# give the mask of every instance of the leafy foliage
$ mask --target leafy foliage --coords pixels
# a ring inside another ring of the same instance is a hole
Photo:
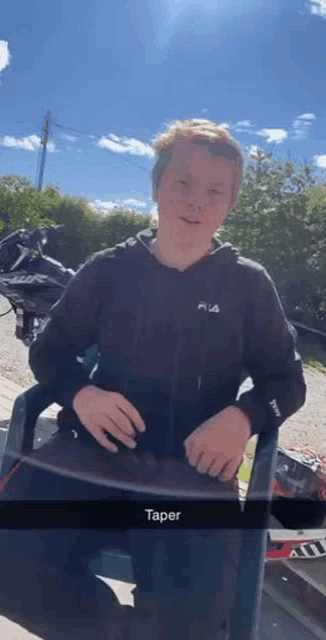
[[[325,329],[326,307],[326,182],[315,176],[315,169],[308,164],[298,165],[292,161],[276,161],[269,152],[259,148],[248,161],[242,188],[235,206],[228,216],[225,225],[218,233],[222,240],[229,241],[240,249],[242,254],[264,265],[276,283],[286,312],[289,317],[311,324],[317,328]],[[0,237],[20,228],[32,228],[39,226],[63,225],[63,232],[59,240],[51,240],[47,246],[46,252],[69,267],[76,268],[92,253],[121,242],[154,223],[149,214],[142,215],[134,210],[117,208],[107,216],[101,216],[93,210],[85,199],[61,195],[56,187],[48,186],[41,192],[25,178],[17,175],[0,177]]]
[[[42,191],[38,191],[26,178],[18,176],[3,176],[0,180],[0,233],[2,238],[16,229],[23,228],[31,229],[40,226],[48,227],[59,224],[63,226],[63,232],[58,239],[49,240],[46,249],[46,253],[62,262],[66,266],[75,269],[92,253],[114,245],[124,240],[152,224],[152,219],[150,215],[140,215],[137,211],[117,207],[112,214],[105,216],[97,215],[84,199],[61,195],[56,187],[48,186]]]
[[[313,322],[316,327],[325,328],[326,310],[326,201],[325,187],[315,177],[313,168],[306,164],[297,166],[294,162],[280,162],[273,160],[272,155],[259,148],[256,156],[250,159],[241,192],[234,208],[229,214],[224,227],[218,234],[223,240],[232,242],[245,256],[263,264],[275,281],[287,314],[294,319]]]

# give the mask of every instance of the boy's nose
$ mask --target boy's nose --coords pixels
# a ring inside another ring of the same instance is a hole
[[[196,209],[200,209],[202,205],[197,200],[192,199],[191,201],[190,199],[188,203],[189,207]]]
[[[202,208],[200,204],[192,202],[189,202],[188,204],[188,208],[190,212],[196,215],[200,215],[201,211]]]

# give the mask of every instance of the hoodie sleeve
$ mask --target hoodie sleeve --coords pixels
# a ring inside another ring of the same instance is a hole
[[[279,428],[285,420],[301,408],[305,402],[306,386],[303,375],[302,360],[296,349],[296,331],[286,318],[280,299],[272,279],[263,267],[256,265],[249,287],[247,298],[245,320],[244,365],[249,372],[254,384],[252,389],[242,394],[234,404],[240,408],[248,417],[251,423],[251,429],[252,435],[271,429]]]
[[[89,377],[85,372],[82,364],[77,360],[77,356],[82,356],[89,347],[98,342],[97,327],[97,320],[101,305],[98,284],[98,272],[101,265],[100,254],[98,253],[92,256],[78,271],[69,283],[59,301],[51,308],[50,317],[44,329],[31,344],[29,354],[29,365],[36,379],[40,384],[54,387],[56,402],[62,406],[71,407],[74,396],[82,387],[90,383]]]

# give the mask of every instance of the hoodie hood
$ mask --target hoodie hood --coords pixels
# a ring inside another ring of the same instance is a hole
[[[121,257],[125,256],[125,252],[132,252],[129,257],[134,257],[136,251],[139,257],[144,257],[146,262],[148,257],[152,258],[151,243],[157,236],[158,227],[151,227],[137,233],[135,237],[131,237],[124,241],[115,245],[113,249],[117,257]],[[212,237],[213,248],[208,255],[206,255],[195,263],[187,268],[185,271],[195,268],[202,263],[211,262],[211,260],[217,261],[220,265],[235,264],[240,256],[240,251],[229,242],[222,243],[218,238]],[[173,269],[173,267],[164,267],[166,268]]]
[[[194,264],[189,267],[185,271],[194,267],[204,262],[211,262],[212,259],[217,260],[219,264],[235,264],[240,255],[239,250],[232,246],[232,244],[228,242],[223,243],[218,239],[212,236],[212,242],[214,247],[209,254],[205,256]],[[140,246],[148,253],[152,256],[150,245],[152,240],[156,239],[158,228],[152,227],[139,232],[136,236],[135,242],[131,243],[134,247],[137,240]],[[128,239],[124,245],[130,242]]]

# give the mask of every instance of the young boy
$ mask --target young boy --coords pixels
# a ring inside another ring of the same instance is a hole
[[[223,244],[213,236],[236,202],[243,175],[243,159],[239,146],[226,131],[211,121],[186,120],[173,122],[153,143],[158,157],[152,173],[154,198],[158,204],[158,228],[147,230],[113,248],[95,254],[81,268],[51,312],[51,319],[30,348],[30,365],[37,381],[54,386],[57,402],[63,406],[58,421],[60,432],[77,434],[76,441],[95,443],[115,454],[127,447],[138,455],[150,450],[156,458],[174,457],[185,460],[199,474],[225,482],[233,479],[241,463],[248,439],[263,430],[276,429],[305,402],[305,389],[301,359],[295,349],[293,330],[287,321],[272,280],[262,266],[241,256],[229,243]],[[137,586],[136,609],[157,611],[155,632],[146,629],[149,638],[197,637],[199,630],[205,640],[226,637],[226,622],[234,593],[239,545],[238,531],[136,530],[128,532],[128,547],[133,558]],[[33,470],[30,499],[71,499],[71,491],[76,499],[102,498],[109,500],[119,492]],[[98,364],[90,379],[76,358],[96,342],[100,348]],[[236,400],[244,369],[250,373],[255,386]],[[61,548],[77,557],[77,543],[67,537]],[[88,556],[96,548],[108,546],[102,535],[101,542],[87,542]],[[136,633],[135,621],[121,638],[133,637]],[[76,614],[69,633],[80,633]],[[55,566],[63,565],[64,554],[57,551]],[[44,581],[49,574],[45,561],[42,555]],[[93,637],[89,628],[84,638]]]

